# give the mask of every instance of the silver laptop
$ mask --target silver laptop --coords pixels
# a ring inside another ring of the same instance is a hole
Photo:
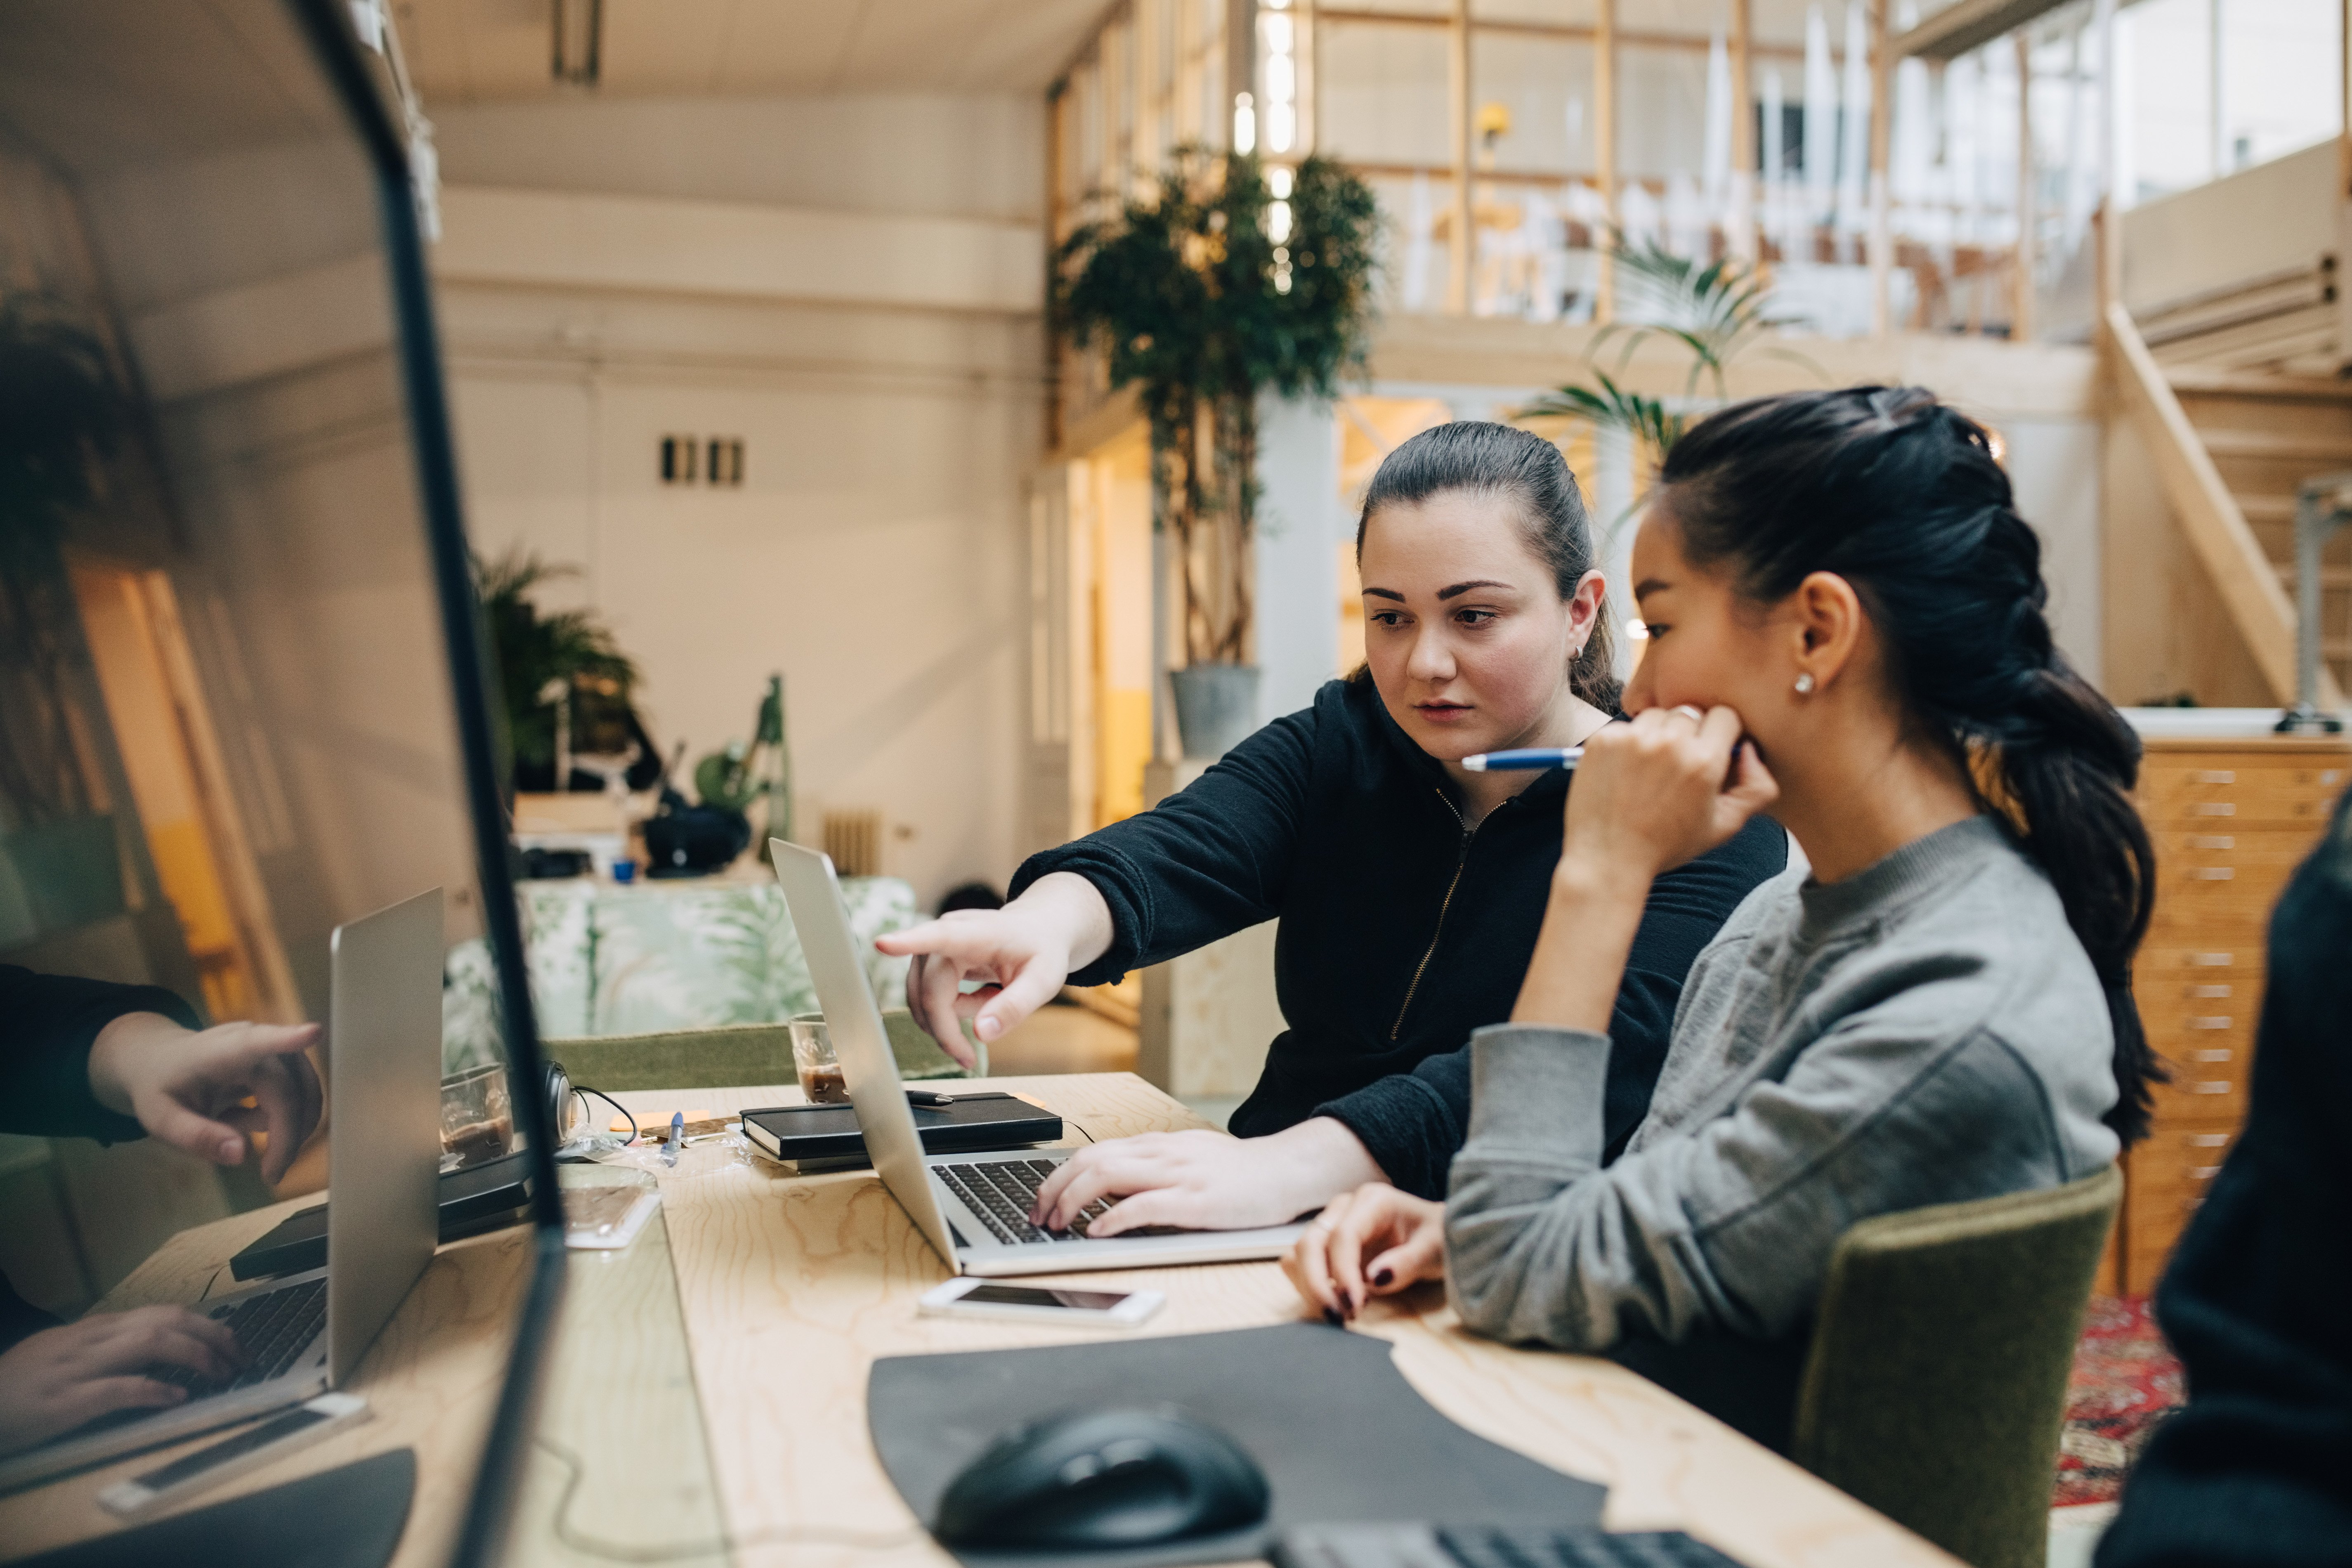
[[[230,1326],[253,1363],[232,1383],[215,1386],[175,1366],[153,1374],[190,1388],[189,1400],[168,1410],[131,1413],[85,1427],[0,1463],[0,1492],[297,1403],[344,1384],[432,1258],[438,1239],[439,1088],[442,1031],[443,892],[438,888],[337,928],[331,938],[331,989],[327,1048],[332,1165],[327,1265],[202,1302],[198,1309]]]
[[[1071,1232],[1047,1233],[1027,1221],[1036,1190],[1072,1150],[1047,1149],[963,1154],[929,1154],[924,1152],[830,860],[818,853],[772,838],[772,858],[870,1157],[887,1188],[945,1261],[961,1274],[1004,1276],[1268,1258],[1284,1254],[1304,1227],[1297,1224],[1234,1231],[1172,1231],[1091,1240],[1083,1234],[1085,1215]]]

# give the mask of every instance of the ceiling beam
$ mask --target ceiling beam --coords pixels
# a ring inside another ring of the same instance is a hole
[[[1891,50],[1895,59],[1915,56],[1947,61],[1958,58],[2060,7],[2068,0],[1959,0],[1895,37]]]

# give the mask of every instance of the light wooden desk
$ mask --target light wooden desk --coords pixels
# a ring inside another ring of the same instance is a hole
[[[920,1535],[879,1551],[759,1541],[798,1529],[894,1531],[914,1523],[872,1454],[864,1419],[867,1368],[877,1356],[1099,1340],[1099,1331],[918,1316],[914,1299],[949,1273],[871,1172],[793,1178],[752,1154],[708,1145],[688,1151],[661,1180],[680,1293],[721,1501],[748,1565],[839,1568],[942,1568],[947,1555]],[[1433,1405],[1470,1430],[1612,1489],[1606,1521],[1612,1529],[1686,1528],[1756,1568],[1953,1563],[1953,1559],[1631,1372],[1597,1359],[1509,1349],[1461,1332],[1440,1291],[1432,1288],[1368,1308],[1357,1327],[1391,1342],[1400,1369]],[[1276,1264],[1262,1262],[1063,1277],[1165,1292],[1169,1305],[1138,1332],[1180,1333],[1297,1321],[1303,1308]],[[1206,1123],[1132,1074],[992,1079],[1063,1115],[1098,1140]],[[634,1111],[740,1109],[799,1101],[794,1088],[622,1094]]]
[[[864,1420],[866,1370],[878,1355],[1098,1341],[1098,1331],[917,1315],[914,1299],[948,1273],[870,1172],[794,1177],[743,1150],[706,1143],[657,1173],[664,1211],[625,1255],[576,1254],[540,1430],[585,1467],[580,1485],[544,1445],[531,1455],[509,1560],[517,1563],[587,1563],[715,1542],[723,1515],[745,1568],[947,1568],[950,1559],[919,1532],[873,1456]],[[1357,1328],[1391,1342],[1400,1369],[1432,1404],[1468,1428],[1568,1472],[1609,1485],[1611,1528],[1686,1528],[1756,1568],[1950,1568],[1954,1560],[1633,1373],[1595,1359],[1508,1349],[1463,1333],[1433,1288],[1369,1307]],[[358,1385],[376,1407],[374,1420],[188,1505],[196,1506],[405,1444],[418,1450],[419,1489],[397,1568],[426,1568],[446,1559],[495,1396],[527,1256],[520,1230],[446,1247],[362,1368]],[[1169,1296],[1143,1333],[1179,1333],[1296,1321],[1301,1305],[1272,1262],[1069,1276]],[[996,1079],[1100,1139],[1204,1124],[1132,1074]],[[282,1218],[284,1205],[183,1233],[109,1296],[107,1307],[198,1299],[232,1253]],[[27,1553],[110,1528],[91,1500],[107,1483],[160,1462],[149,1455],[0,1501],[0,1555]],[[621,1094],[639,1112],[796,1103],[796,1087]],[[844,1531],[883,1542],[859,1547],[814,1539]],[[668,1560],[697,1564],[730,1560],[717,1549]],[[566,1180],[638,1179],[602,1167]]]

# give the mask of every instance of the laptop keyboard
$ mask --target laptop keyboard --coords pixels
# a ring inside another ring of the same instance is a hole
[[[188,1389],[192,1398],[224,1394],[270,1381],[289,1370],[310,1346],[324,1324],[327,1282],[321,1278],[247,1299],[212,1315],[229,1329],[249,1357],[249,1364],[231,1381],[216,1381],[182,1365],[150,1367],[148,1376]]]
[[[1087,1226],[1111,1206],[1111,1199],[1097,1200],[1080,1214],[1068,1230],[1055,1232],[1033,1225],[1029,1219],[1038,1190],[1057,1167],[1055,1162],[1034,1161],[997,1161],[971,1164],[934,1164],[929,1168],[1000,1241],[1009,1244],[1066,1242],[1086,1239]]]
[[[1611,1533],[1599,1531],[1496,1526],[1437,1527],[1417,1524],[1295,1526],[1276,1538],[1270,1556],[1276,1568],[1741,1568],[1737,1561],[1680,1531]]]
[[[1438,1540],[1449,1557],[1465,1568],[1740,1568],[1733,1559],[1680,1531],[1611,1533],[1597,1531],[1559,1531],[1525,1528],[1479,1527],[1439,1529]]]

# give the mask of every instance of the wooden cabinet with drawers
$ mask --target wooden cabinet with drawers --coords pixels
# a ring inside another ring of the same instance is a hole
[[[2352,780],[2352,741],[2268,737],[2231,740],[2147,739],[2139,794],[2140,806],[2157,847],[2158,868],[2154,918],[2135,967],[2135,992],[2150,1042],[2173,1076],[2154,1091],[2154,1132],[2126,1156],[2126,1193],[2117,1242],[2121,1287],[2130,1294],[2149,1291],[2242,1124],[2263,994],[2267,920],[2290,875],[2313,848],[2335,801]]]

